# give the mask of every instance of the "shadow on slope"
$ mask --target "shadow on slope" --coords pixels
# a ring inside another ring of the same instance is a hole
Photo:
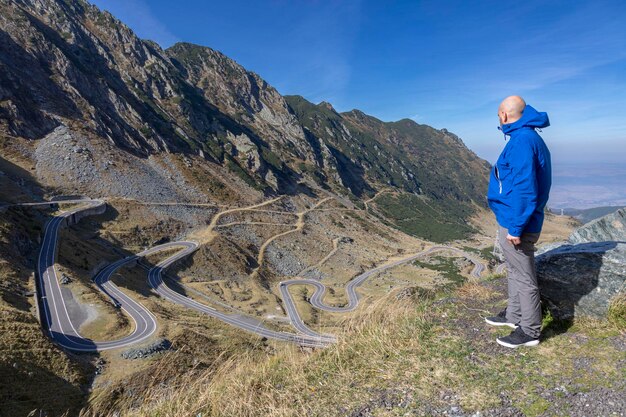
[[[598,288],[599,283],[605,260],[606,253],[616,248],[622,241],[607,241],[603,242],[590,242],[571,245],[563,245],[537,256],[537,275],[542,300],[545,311],[550,313],[550,318],[544,329],[544,337],[549,338],[565,332],[572,326],[575,317],[591,314],[601,316],[604,308],[611,296],[608,292],[612,290],[618,292],[620,288]]]

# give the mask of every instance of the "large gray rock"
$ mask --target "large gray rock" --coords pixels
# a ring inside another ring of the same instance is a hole
[[[573,244],[566,244],[548,251],[536,257],[537,275],[542,299],[556,318],[569,319],[583,315],[601,318],[606,316],[611,299],[616,295],[626,290],[626,242],[605,241]]]
[[[596,242],[609,241],[617,241],[626,242],[626,208],[622,208],[612,213],[592,221],[575,230],[568,239],[570,243]]]

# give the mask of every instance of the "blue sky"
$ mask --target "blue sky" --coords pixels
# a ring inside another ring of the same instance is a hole
[[[299,94],[313,102],[330,101],[339,112],[357,108],[386,121],[408,118],[457,133],[478,155],[494,163],[505,142],[497,127],[496,109],[500,99],[511,94],[520,94],[538,110],[548,112],[553,126],[544,130],[543,136],[552,152],[554,163],[623,163],[626,159],[626,1],[534,1],[512,2],[490,1],[388,1],[316,0],[230,1],[96,0],[94,4],[109,11],[131,27],[140,37],[155,40],[164,47],[183,41],[205,45],[221,51],[247,68],[259,74],[283,94]]]

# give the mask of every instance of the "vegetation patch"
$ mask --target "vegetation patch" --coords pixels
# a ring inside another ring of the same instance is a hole
[[[237,175],[249,185],[257,189],[259,186],[255,180],[255,179],[250,176],[240,165],[229,157],[227,159],[226,165],[229,170]]]
[[[372,203],[379,212],[378,216],[388,224],[410,235],[422,238],[439,243],[457,239],[463,239],[477,231],[464,220],[469,213],[462,204],[449,205],[442,201],[427,200],[422,196],[406,193],[396,195],[390,194],[383,194]]]
[[[489,246],[481,249],[473,247],[467,246],[462,246],[462,249],[470,253],[474,253],[479,255],[482,259],[489,261],[492,260],[497,260],[495,256],[493,255],[494,247],[493,245]]]
[[[488,261],[493,260],[497,260],[497,259],[494,255],[494,246],[492,245],[487,247],[480,250],[480,254],[482,258]]]
[[[608,315],[608,320],[618,328],[622,330],[626,330],[626,294],[621,294],[614,297],[611,301],[609,306]]]
[[[455,258],[440,256],[431,256],[429,262],[418,260],[413,261],[413,264],[420,267],[435,270],[441,272],[443,277],[452,282],[458,284],[465,282],[465,277],[459,273],[459,268],[454,263]]]

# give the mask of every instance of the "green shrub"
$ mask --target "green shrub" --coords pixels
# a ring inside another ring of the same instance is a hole
[[[428,200],[423,197],[408,193],[397,195],[383,194],[373,202],[379,211],[392,226],[408,234],[437,242],[443,242],[466,237],[475,230],[464,221],[467,214],[461,204],[452,205],[442,201]]]

